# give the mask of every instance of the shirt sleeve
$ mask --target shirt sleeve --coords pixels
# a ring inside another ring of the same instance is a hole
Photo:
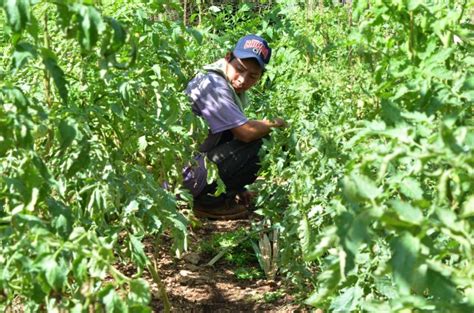
[[[208,123],[211,133],[215,134],[227,130],[243,125],[249,120],[246,117],[235,102],[231,88],[223,77],[216,73],[209,72],[208,74],[202,75],[197,77],[190,82],[186,91],[188,95],[194,103],[193,109],[195,113],[203,117]]]

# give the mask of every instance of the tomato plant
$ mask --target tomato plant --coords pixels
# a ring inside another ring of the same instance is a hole
[[[286,43],[275,51],[274,73],[267,73],[273,80],[268,103],[274,110],[286,113],[292,127],[286,132],[273,134],[274,139],[267,143],[267,153],[262,174],[266,182],[258,202],[264,212],[282,227],[282,271],[302,286],[313,285],[315,290],[307,300],[309,305],[326,306],[331,311],[397,311],[407,309],[458,311],[472,310],[472,216],[472,136],[472,77],[470,49],[470,23],[465,2],[424,3],[415,1],[386,3],[382,1],[355,1],[351,20],[346,8],[334,8],[320,11],[305,29],[307,13],[299,11],[300,19],[294,15],[290,22],[297,31],[282,35],[278,43]],[[298,35],[311,40],[302,46]]]
[[[182,165],[187,162],[193,134],[189,129],[201,127],[185,104],[185,96],[180,94],[186,79],[185,68],[190,64],[184,43],[200,40],[197,33],[166,17],[180,7],[170,2],[168,8],[147,2],[119,4],[111,1],[103,1],[95,6],[81,1],[22,1],[2,1],[5,31],[2,40],[2,51],[11,57],[3,59],[0,122],[1,162],[0,197],[2,238],[1,279],[3,303],[9,305],[18,299],[27,310],[62,308],[83,311],[90,307],[120,310],[126,307],[147,310],[150,299],[149,286],[140,276],[152,263],[149,255],[145,254],[142,238],[156,236],[165,231],[172,232],[177,251],[186,248],[186,218],[176,208],[176,195],[184,192],[179,186]],[[119,271],[121,262],[132,262],[138,270],[136,277],[127,277]],[[108,16],[101,12],[107,12],[118,16]],[[177,148],[176,140],[183,144]]]
[[[318,7],[298,0],[257,3],[182,3],[174,1],[57,1],[5,0],[1,3],[0,64],[0,264],[1,304],[4,311],[20,301],[25,311],[62,310],[150,311],[150,287],[141,274],[146,270],[153,271],[153,254],[146,252],[144,238],[155,239],[164,232],[172,234],[177,254],[187,246],[187,211],[179,209],[190,201],[190,195],[181,187],[181,171],[206,133],[206,125],[192,113],[182,89],[199,68],[225,55],[240,37],[252,32],[267,38],[273,49],[272,60],[259,85],[253,91],[248,115],[252,118],[284,117],[291,127],[274,131],[265,144],[258,188],[257,212],[271,220],[278,235],[279,274],[299,288],[308,305],[324,307],[331,311],[473,311],[474,301],[472,250],[474,147],[471,1],[354,1],[349,6],[320,1]],[[132,262],[137,273],[131,278],[120,272],[121,264]]]

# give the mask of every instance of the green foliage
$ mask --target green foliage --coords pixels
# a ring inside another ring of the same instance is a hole
[[[278,28],[275,58],[267,76],[271,78],[271,88],[265,97],[275,116],[282,115],[291,123],[288,130],[274,133],[266,145],[266,154],[261,175],[265,178],[258,201],[263,213],[283,226],[280,243],[282,271],[299,286],[312,284],[315,290],[306,301],[310,305],[327,307],[331,311],[394,311],[410,309],[459,312],[472,310],[474,304],[472,296],[472,220],[462,213],[473,193],[472,137],[474,133],[470,57],[472,26],[465,13],[471,9],[467,2],[408,2],[354,1],[352,20],[344,8],[327,8],[310,17],[294,15],[282,22],[291,32]],[[298,39],[299,34],[309,40],[303,47]]]
[[[198,249],[202,252],[207,253],[212,255],[217,254],[223,249],[230,248],[224,256],[225,260],[240,267],[244,267],[258,262],[252,250],[251,238],[242,241],[247,235],[247,230],[242,228],[235,231],[223,233],[215,233],[209,240],[201,242]],[[241,271],[246,272],[246,269],[242,268]]]
[[[35,310],[47,304],[49,310],[67,310],[84,311],[92,308],[109,311],[139,310],[147,312],[151,300],[149,286],[139,277],[150,262],[141,242],[144,236],[157,236],[165,231],[172,232],[177,251],[185,249],[187,220],[177,209],[175,194],[180,193],[181,168],[190,157],[194,134],[191,128],[200,131],[200,123],[195,120],[182,93],[189,60],[185,56],[185,41],[193,42],[194,38],[182,24],[169,21],[152,21],[150,17],[153,13],[144,2],[126,3],[120,11],[131,18],[120,23],[118,18],[103,15],[110,5],[94,6],[84,1],[4,1],[2,16],[6,35],[2,42],[1,51],[12,57],[2,59],[2,69],[6,74],[0,87],[0,178],[1,254],[0,265],[1,273],[2,305],[22,302],[24,310]],[[121,262],[132,262],[139,271],[133,279],[122,274],[118,269]],[[175,146],[178,139],[182,146]],[[166,181],[169,188],[162,188]],[[179,118],[181,126],[175,126]]]
[[[272,292],[268,292],[263,295],[263,299],[266,303],[270,303],[275,302],[282,298],[285,294],[283,291],[279,290]]]
[[[261,279],[265,276],[261,269],[257,267],[249,267],[243,266],[235,269],[235,275],[237,279],[244,280],[252,280]]]
[[[19,300],[26,310],[63,310],[150,311],[150,288],[140,275],[150,263],[142,238],[171,232],[177,252],[186,247],[187,221],[176,205],[190,196],[181,188],[181,172],[197,143],[206,135],[205,124],[194,116],[182,91],[188,79],[203,65],[223,56],[243,34],[254,33],[267,37],[273,48],[272,60],[261,82],[250,96],[255,105],[246,113],[253,118],[285,117],[291,127],[273,131],[271,138],[265,141],[257,210],[279,226],[280,273],[299,288],[308,305],[323,307],[332,312],[365,311],[420,311],[473,312],[474,296],[472,252],[474,204],[474,125],[473,114],[472,1],[354,1],[352,6],[328,5],[313,9],[300,0],[280,1],[263,7],[250,3],[234,6],[217,3],[208,9],[200,3],[197,12],[186,12],[195,29],[182,24],[180,3],[172,1],[51,1],[2,0],[0,78],[0,278],[2,309]],[[249,240],[230,252],[226,258],[242,267],[244,276],[258,275],[243,266],[256,259]],[[201,248],[214,253],[246,234],[233,233],[216,237]],[[132,262],[139,272],[131,279],[118,271],[122,262]]]

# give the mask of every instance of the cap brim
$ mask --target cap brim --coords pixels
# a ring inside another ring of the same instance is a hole
[[[239,50],[234,50],[233,53],[237,58],[243,59],[247,59],[252,58],[256,60],[259,64],[262,69],[265,69],[265,64],[263,61],[263,59],[258,57],[254,54],[250,52]]]

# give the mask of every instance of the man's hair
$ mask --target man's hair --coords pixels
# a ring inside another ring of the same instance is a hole
[[[235,59],[237,59],[237,58],[233,52],[231,52],[230,51],[229,56],[228,62],[230,62]],[[259,64],[257,60],[256,59],[248,58],[248,60],[252,60],[256,62],[255,63]],[[266,69],[265,68],[261,68],[262,70],[262,76],[266,71]]]

